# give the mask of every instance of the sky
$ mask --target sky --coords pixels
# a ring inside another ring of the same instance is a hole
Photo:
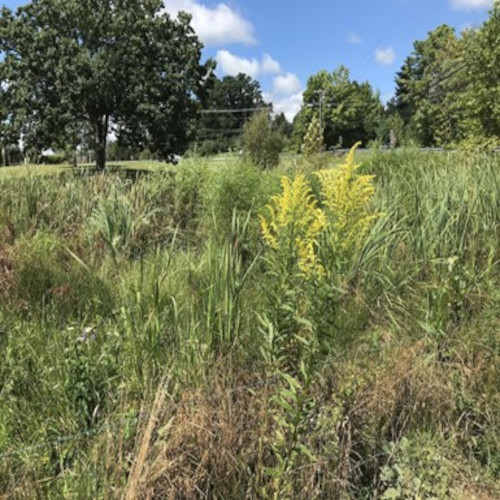
[[[361,81],[369,81],[380,94],[382,101],[387,102],[394,93],[394,77],[411,51],[415,40],[424,39],[429,31],[444,23],[456,28],[457,32],[482,25],[494,0],[311,0],[307,1],[281,0],[164,0],[166,12],[174,16],[181,10],[191,13],[195,30],[205,46],[203,56],[217,60],[217,73],[219,77],[244,72],[258,80],[267,101],[272,101],[276,112],[284,112],[290,121],[300,109],[303,91],[310,76],[323,69],[330,72],[342,64],[349,68],[352,78]],[[19,0],[3,0],[6,7],[13,8],[24,2]]]

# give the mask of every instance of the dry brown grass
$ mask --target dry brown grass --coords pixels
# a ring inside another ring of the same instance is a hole
[[[125,498],[167,498],[171,499],[214,498],[254,498],[256,493],[252,488],[252,483],[258,481],[253,475],[265,452],[262,445],[262,436],[267,434],[269,429],[269,388],[261,387],[256,393],[246,389],[235,391],[214,382],[215,387],[210,394],[197,390],[185,391],[179,401],[172,401],[157,397],[151,413],[151,417],[141,433],[139,451],[134,461],[133,470]]]
[[[327,369],[312,390],[317,409],[311,420],[311,426],[302,441],[313,453],[315,460],[304,460],[289,476],[296,498],[349,498],[369,477],[375,490],[378,486],[378,472],[389,460],[381,448],[381,442],[398,441],[411,427],[425,426],[426,421],[445,421],[453,416],[453,393],[445,371],[428,353],[425,342],[417,342],[388,352],[391,362],[383,357],[362,367],[356,361]],[[139,440],[143,445],[136,459],[140,465],[133,467],[136,472],[134,492],[137,498],[151,499],[156,498],[182,499],[201,498],[256,498],[270,483],[263,469],[274,464],[270,447],[274,434],[271,395],[277,390],[275,385],[264,386],[255,391],[244,390],[235,392],[214,380],[211,394],[199,390],[185,391],[179,401],[165,401],[153,411],[157,424],[147,423]]]

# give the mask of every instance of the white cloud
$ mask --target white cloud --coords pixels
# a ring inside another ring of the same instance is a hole
[[[276,74],[281,72],[281,68],[278,62],[272,58],[269,54],[264,54],[260,62],[255,58],[250,59],[237,56],[226,50],[219,50],[216,55],[217,68],[220,68],[225,75],[235,76],[239,73],[244,73],[249,75],[253,78],[257,78],[259,75],[266,74]]]
[[[291,73],[286,73],[286,74],[275,77],[273,81],[273,90],[275,94],[281,94],[279,95],[289,96],[298,92],[299,92],[302,86],[298,78],[295,74]]]
[[[362,43],[363,41],[361,37],[356,33],[354,32],[350,32],[347,39],[347,42],[352,45],[358,45]]]
[[[244,73],[249,75],[254,78],[258,76],[260,67],[259,61],[255,58],[249,59],[237,56],[226,50],[219,50],[216,55],[215,59],[216,59],[218,68],[220,68],[225,75],[235,76],[239,73]]]
[[[453,8],[459,10],[466,10],[483,9],[491,7],[494,3],[494,0],[450,0],[450,3]]]
[[[210,8],[200,3],[199,0],[164,0],[165,11],[171,15],[175,16],[181,11],[185,11],[192,15],[192,25],[201,40],[207,45],[218,46],[236,43],[240,43],[251,45],[256,43],[253,25],[239,13],[224,3],[219,3],[215,7]]]
[[[275,114],[284,113],[288,121],[292,122],[296,114],[300,111],[303,101],[303,95],[302,91],[284,99],[279,100],[273,100],[273,109]]]
[[[390,47],[388,47],[384,49],[376,49],[375,54],[375,59],[379,64],[384,65],[391,65],[395,60],[396,56],[395,52],[393,48],[389,46]]]
[[[261,71],[262,73],[273,74],[277,74],[281,73],[282,70],[280,64],[268,54],[266,53],[263,57],[261,64]]]

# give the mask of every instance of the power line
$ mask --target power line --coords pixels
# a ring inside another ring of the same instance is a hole
[[[437,7],[437,2],[434,0],[417,0],[416,2],[410,3],[410,5],[398,15],[393,20],[390,24],[384,31],[385,35],[376,42],[383,43],[391,43],[391,46],[400,46],[400,41],[403,34],[407,32],[407,29],[400,30],[400,25],[405,29],[410,21],[416,21],[412,24],[419,27],[423,18],[422,19],[422,14],[429,16],[434,13]],[[349,67],[362,70],[368,63],[372,61],[373,55],[373,51],[357,59],[354,64]],[[431,7],[431,9],[427,11],[427,7]],[[391,33],[388,37],[387,33]]]
[[[244,108],[234,109],[210,109],[200,110],[199,112],[202,114],[213,114],[234,113],[242,113],[259,111],[264,110],[271,110],[272,108],[271,106],[267,106],[265,107]]]
[[[423,89],[419,92],[415,94],[412,98],[421,97],[428,93],[431,90],[458,73],[466,68],[468,64],[464,62],[463,64],[449,72],[440,78],[431,82]]]
[[[201,129],[199,132],[203,134],[208,133],[234,133],[243,132],[243,128],[236,128],[232,129]]]

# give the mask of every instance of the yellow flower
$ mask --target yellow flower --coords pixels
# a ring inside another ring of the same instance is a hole
[[[261,227],[264,239],[271,249],[292,254],[297,261],[298,267],[307,278],[321,271],[316,252],[317,240],[325,225],[325,217],[323,211],[318,208],[310,187],[302,173],[297,173],[293,180],[287,177],[281,178],[282,193],[273,197],[272,202],[268,207],[269,218],[261,217]]]
[[[354,152],[361,143],[357,142],[351,149],[344,162],[336,169],[321,170],[315,173],[320,182],[323,202],[329,222],[332,244],[346,252],[352,251],[360,247],[372,223],[380,215],[369,210],[369,203],[374,194],[373,175],[358,175],[356,171],[360,165],[355,163]]]
[[[283,258],[283,262],[294,262],[306,279],[325,276],[325,269],[318,256],[319,244],[329,245],[337,255],[349,256],[360,249],[373,222],[380,214],[371,211],[369,205],[374,193],[373,175],[358,175],[357,170],[360,166],[354,162],[354,154],[359,142],[350,151],[344,163],[336,169],[325,169],[315,173],[320,182],[324,210],[318,207],[310,186],[302,172],[298,172],[293,179],[286,177],[281,178],[282,193],[273,197],[271,203],[268,207],[269,217],[261,217],[261,227],[264,240],[269,247]]]

